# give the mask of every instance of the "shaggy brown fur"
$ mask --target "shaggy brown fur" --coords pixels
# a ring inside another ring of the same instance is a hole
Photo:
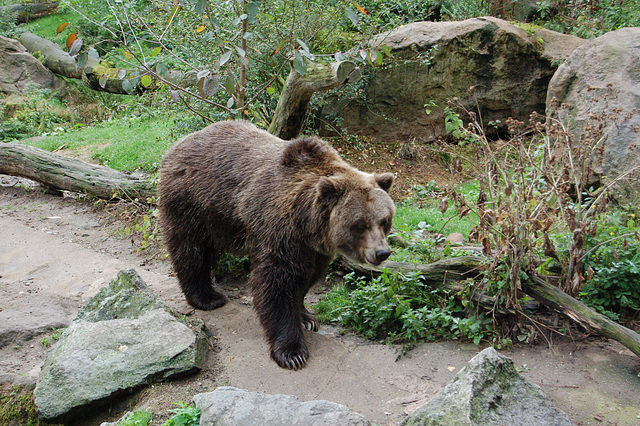
[[[340,254],[361,262],[380,264],[390,253],[386,240],[396,208],[387,193],[393,182],[393,174],[367,174],[348,165],[330,145],[318,138],[302,138],[290,142],[282,140],[246,122],[227,122],[212,125],[183,139],[166,154],[160,171],[159,196],[160,225],[183,292],[191,306],[206,310],[218,308],[226,302],[225,296],[213,289],[210,274],[221,252],[250,255],[252,266],[250,281],[255,307],[271,347],[271,357],[282,367],[296,370],[304,366],[308,357],[302,327],[316,331],[319,323],[304,307],[304,297],[311,286],[322,277],[331,259]]]

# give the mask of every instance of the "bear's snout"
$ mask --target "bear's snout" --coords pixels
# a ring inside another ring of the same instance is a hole
[[[382,249],[379,249],[375,251],[375,255],[377,264],[379,264],[386,260],[390,255],[391,253],[390,249],[386,248]]]

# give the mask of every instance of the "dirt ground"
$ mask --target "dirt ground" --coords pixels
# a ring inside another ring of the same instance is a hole
[[[161,251],[139,251],[140,235],[126,236],[124,230],[129,223],[129,210],[71,196],[62,197],[45,194],[40,187],[29,188],[23,180],[0,175],[0,311],[24,304],[30,308],[26,315],[36,319],[54,305],[62,307],[63,316],[70,320],[80,307],[123,268],[135,268],[152,290],[178,311],[202,318],[213,336],[205,370],[191,377],[159,384],[138,392],[132,398],[105,408],[103,412],[78,423],[92,425],[121,415],[123,410],[145,406],[163,414],[178,401],[188,402],[195,393],[210,391],[221,385],[230,385],[254,391],[297,395],[301,400],[324,399],[344,404],[379,425],[397,425],[406,415],[438,393],[468,361],[483,348],[468,343],[452,342],[424,343],[402,356],[398,347],[382,345],[363,340],[336,327],[324,325],[318,333],[307,333],[312,353],[308,366],[298,373],[281,369],[272,362],[243,279],[222,284],[231,302],[214,312],[193,311],[184,301],[169,263]],[[640,360],[619,343],[579,334],[572,338],[558,337],[548,344],[534,346],[518,345],[505,352],[529,381],[540,386],[546,394],[579,425],[599,424],[640,425]],[[51,336],[51,330],[41,330],[0,347],[0,382],[33,384],[48,351],[41,343],[43,337]]]

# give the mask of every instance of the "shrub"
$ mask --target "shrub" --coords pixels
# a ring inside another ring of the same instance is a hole
[[[615,320],[622,318],[637,318],[640,311],[640,227],[637,223],[635,213],[614,213],[607,216],[602,215],[597,234],[586,237],[585,246],[584,274],[587,278],[586,283],[579,294],[584,302]]]
[[[493,335],[493,331],[489,320],[478,314],[467,315],[465,308],[451,293],[445,290],[431,288],[422,283],[420,274],[392,274],[385,270],[381,275],[369,281],[352,273],[345,276],[344,284],[331,291],[315,307],[321,320],[336,320],[368,339],[382,339],[390,343],[415,343],[421,341],[448,338],[469,338],[477,344],[483,339]]]

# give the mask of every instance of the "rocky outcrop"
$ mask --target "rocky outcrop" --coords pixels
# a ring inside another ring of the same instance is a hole
[[[48,356],[37,383],[34,394],[39,416],[47,422],[66,422],[120,395],[152,382],[199,370],[203,364],[208,350],[203,321],[190,321],[176,318],[165,304],[148,290],[134,270],[120,271],[117,278],[90,300],[67,329],[57,345]]]
[[[252,392],[232,387],[219,387],[215,391],[196,395],[194,401],[201,411],[200,425],[222,425],[251,426],[255,425],[310,426],[366,426],[371,424],[361,415],[352,411],[343,405],[328,401],[318,400],[303,402],[299,401],[297,397],[290,395],[270,395],[260,392]]]
[[[640,28],[625,28],[602,35],[577,48],[559,68],[550,82],[547,97],[547,115],[560,120],[576,143],[581,143],[593,134],[593,127],[597,132],[596,139],[601,135],[599,128],[603,125],[604,150],[594,150],[594,154],[601,152],[594,171],[601,176],[606,176],[610,180],[640,165],[640,42]],[[620,182],[622,191],[632,200],[640,201],[640,174],[636,172]]]
[[[62,83],[53,73],[46,68],[16,40],[0,36],[0,92],[7,93],[16,93],[24,91],[27,86],[30,82],[35,84],[43,88],[53,89],[57,89],[61,87]]]
[[[540,388],[527,382],[516,370],[511,359],[499,354],[494,348],[487,348],[473,358],[469,362],[443,390],[438,396],[414,412],[404,425],[523,425],[538,426],[554,425],[558,426],[574,424],[566,413],[560,410],[544,396]]]
[[[363,78],[363,86],[355,95],[337,94],[325,102],[320,113],[321,121],[336,121],[349,132],[374,136],[378,139],[394,140],[429,140],[445,135],[444,109],[454,97],[467,110],[477,113],[483,124],[512,117],[526,122],[533,111],[544,113],[548,83],[564,54],[568,54],[570,47],[565,50],[558,48],[558,43],[574,47],[581,40],[571,36],[532,35],[505,21],[490,17],[454,22],[416,22],[376,36],[370,45],[381,54],[384,49],[390,50],[391,55],[381,67],[370,67],[369,74]]]

